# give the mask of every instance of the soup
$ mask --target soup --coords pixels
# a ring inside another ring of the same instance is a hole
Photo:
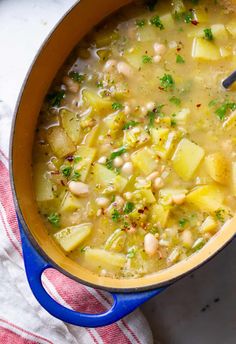
[[[135,2],[123,8],[98,26],[78,44],[58,74],[42,106],[35,136],[33,155],[33,176],[36,201],[47,231],[69,257],[96,274],[117,278],[133,278],[160,271],[198,252],[235,213],[236,179],[236,106],[234,89],[224,90],[221,85],[222,80],[234,70],[236,62],[236,17],[213,1],[202,1],[183,2],[179,0],[172,2]]]

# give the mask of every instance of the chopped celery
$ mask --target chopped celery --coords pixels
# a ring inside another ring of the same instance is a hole
[[[112,101],[106,98],[103,98],[101,97],[96,93],[87,89],[86,89],[84,90],[83,91],[83,99],[85,103],[92,107],[94,114],[97,114],[103,116],[108,113],[111,112],[112,108]]]
[[[85,181],[87,177],[90,170],[91,165],[94,160],[96,153],[96,148],[86,147],[88,146],[82,145],[78,147],[76,152],[75,155],[80,157],[81,158],[80,161],[76,164],[75,165],[74,170],[79,172],[80,174],[80,179],[83,183]]]
[[[136,127],[125,130],[123,142],[124,146],[125,146],[128,148],[132,148],[144,145],[146,143],[150,140],[150,136],[142,127],[138,126],[136,126]]]
[[[81,205],[81,200],[73,195],[71,192],[67,192],[64,197],[61,203],[60,210],[60,212],[63,212],[74,211],[80,208],[81,208],[82,204]]]
[[[208,216],[203,222],[200,227],[199,231],[203,233],[210,232],[215,232],[215,231],[217,227],[217,223],[213,217],[212,216]]]
[[[102,269],[106,269],[110,270],[123,268],[125,264],[126,260],[125,254],[110,252],[103,249],[91,248],[89,248],[85,250],[84,255],[84,259],[85,263],[95,269],[101,270]]]
[[[93,168],[93,181],[97,184],[104,188],[107,188],[111,187],[111,190],[122,192],[124,189],[127,183],[127,179],[118,175],[104,166],[100,164],[96,163]]]
[[[119,229],[117,229],[109,236],[105,244],[104,248],[107,250],[115,251],[116,252],[120,252],[123,250],[126,238],[126,234],[123,230]]]

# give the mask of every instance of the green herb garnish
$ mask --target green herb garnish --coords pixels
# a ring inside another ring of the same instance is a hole
[[[63,90],[60,91],[48,94],[47,99],[49,102],[51,107],[59,107],[61,105],[61,101],[65,98],[65,91]]]
[[[161,79],[160,77],[161,86],[165,91],[172,90],[174,86],[175,83],[171,75],[169,74],[164,74],[164,75]]]
[[[225,101],[218,109],[216,109],[215,113],[220,120],[224,120],[226,115],[228,111],[228,110],[232,110],[232,111],[236,109],[236,103],[232,102]]]
[[[130,202],[127,202],[125,205],[124,210],[123,208],[124,214],[128,214],[132,212],[133,211],[135,206],[134,207],[134,203]]]
[[[121,129],[125,130],[129,129],[129,128],[137,126],[137,125],[140,123],[132,120],[124,124],[123,128]]]
[[[85,76],[77,72],[73,71],[72,71],[68,74],[70,78],[74,81],[78,83],[82,83],[84,81],[85,77]]]
[[[156,113],[152,111],[148,111],[147,115],[149,119],[149,125],[148,123],[149,127],[153,127],[155,122],[156,114]]]
[[[136,253],[136,248],[133,247],[129,249],[127,254],[127,258],[131,258],[130,259],[135,257]]]
[[[172,96],[169,100],[170,102],[178,106],[181,104],[181,100],[178,98],[174,96]]]
[[[218,100],[216,99],[214,99],[212,100],[208,103],[209,108],[210,107],[215,106],[218,102]]]
[[[103,82],[102,81],[98,81],[96,84],[97,88],[102,88],[103,86]]]
[[[176,57],[176,63],[182,64],[186,62],[185,61],[183,57],[181,55],[177,54]]]
[[[70,166],[62,166],[60,169],[62,173],[65,177],[69,177],[71,173],[72,169]]]
[[[179,226],[183,228],[187,223],[188,221],[188,219],[184,218],[180,219],[179,220]]]
[[[121,155],[126,152],[126,148],[124,147],[122,147],[117,150],[111,153],[110,157],[106,160],[106,166],[108,169],[112,169],[113,167],[113,160],[117,157]]]
[[[58,213],[51,213],[48,217],[48,221],[55,227],[59,227],[60,223],[60,217]]]
[[[118,102],[114,102],[112,105],[112,109],[115,110],[119,110],[123,108],[123,105],[122,104]]]
[[[118,211],[117,209],[114,209],[112,213],[112,219],[114,222],[118,222],[120,220],[121,216],[121,215]]]
[[[204,38],[207,40],[212,41],[213,40],[213,36],[211,28],[207,28],[203,30],[204,32]]]
[[[74,163],[77,163],[81,161],[82,159],[82,157],[78,156],[74,156],[74,160],[73,158]]]
[[[137,19],[136,21],[136,25],[141,28],[146,24],[146,20],[144,19]]]
[[[170,123],[172,127],[175,127],[177,124],[176,120],[172,118]]]
[[[160,17],[156,15],[157,16],[152,17],[150,21],[151,24],[155,26],[161,30],[165,29],[164,28],[164,26],[162,22],[161,21]]]
[[[143,55],[142,58],[142,62],[145,64],[153,62],[152,61],[152,57],[148,55]]]
[[[78,181],[81,176],[81,173],[78,171],[74,171],[74,172],[71,178],[72,181]]]
[[[184,22],[187,23],[191,23],[194,19],[193,12],[191,11],[187,11],[189,12],[184,13]]]
[[[225,210],[223,209],[219,209],[215,211],[215,215],[218,220],[223,223],[225,220]]]

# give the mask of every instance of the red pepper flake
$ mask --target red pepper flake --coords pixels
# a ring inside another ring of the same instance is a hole
[[[74,158],[73,156],[69,156],[65,158],[67,159],[65,160],[69,160],[67,161],[71,162],[75,159]]]
[[[158,88],[162,91],[164,91],[164,88],[163,88],[159,86]]]
[[[139,209],[138,212],[139,213],[143,214],[144,213],[144,209]]]
[[[196,104],[196,106],[198,109],[201,105],[202,104]]]
[[[177,51],[178,52],[182,49],[179,47],[176,49]]]
[[[63,186],[65,186],[65,184],[63,180],[61,180],[62,187]]]
[[[197,24],[198,26],[198,21],[196,20],[192,20],[191,23],[196,26]]]

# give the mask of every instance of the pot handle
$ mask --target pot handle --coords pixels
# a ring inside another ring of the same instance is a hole
[[[155,290],[142,292],[130,293],[111,293],[114,301],[112,307],[104,313],[94,314],[81,313],[67,308],[58,303],[47,293],[42,284],[41,278],[43,271],[49,268],[54,268],[33,248],[20,223],[19,223],[21,234],[23,253],[26,273],[30,287],[35,297],[41,305],[43,307],[53,316],[65,322],[75,325],[86,327],[97,327],[109,325],[119,320],[130,313],[143,303],[164,290],[166,288],[160,288]]]

